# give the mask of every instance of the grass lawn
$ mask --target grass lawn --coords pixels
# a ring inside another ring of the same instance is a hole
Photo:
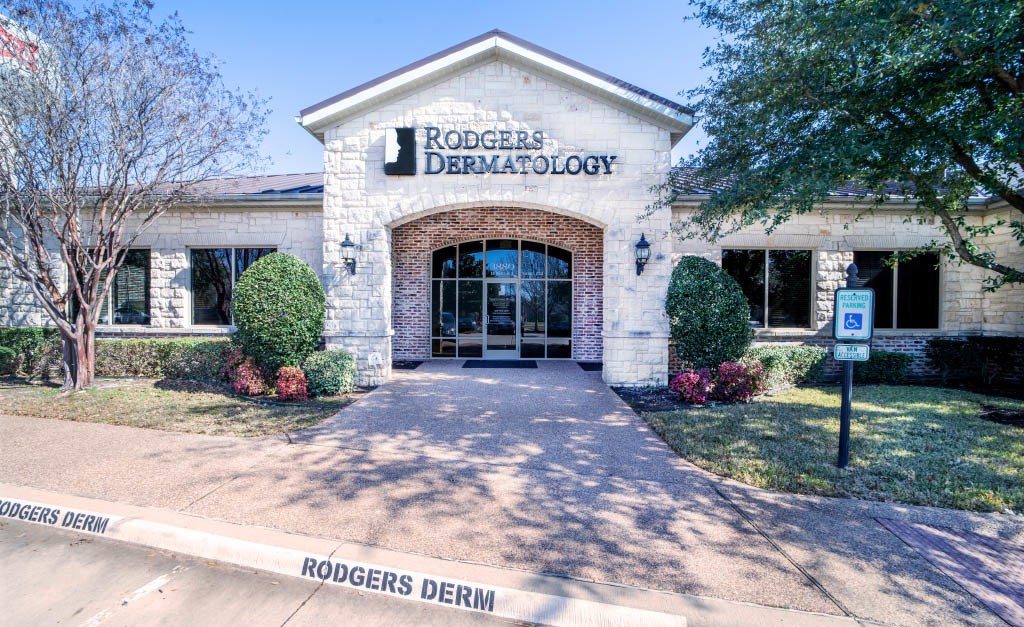
[[[355,400],[356,396],[285,403],[270,402],[234,396],[221,386],[188,381],[160,381],[136,379],[98,379],[94,388],[63,397],[55,385],[0,379],[0,414],[29,416],[87,422],[95,422],[192,433],[249,437],[296,430],[317,424]]]
[[[748,403],[643,414],[646,420],[681,456],[710,471],[754,486],[794,493],[849,497],[981,511],[1007,511],[1024,513],[1024,428],[991,422],[978,417],[983,405],[1009,410],[1024,410],[1024,402],[940,388],[877,385],[854,387],[850,465],[843,471],[835,467],[838,443],[840,387],[795,388]]]

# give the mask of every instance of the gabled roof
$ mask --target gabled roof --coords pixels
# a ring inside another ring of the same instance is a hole
[[[673,143],[693,126],[693,110],[497,29],[481,35],[334,96],[324,101],[302,110],[296,120],[308,131],[322,141],[324,129],[373,106],[449,75],[484,62],[499,59],[528,68],[579,88],[672,131]]]

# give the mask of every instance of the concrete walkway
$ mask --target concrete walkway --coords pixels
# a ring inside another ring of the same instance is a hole
[[[253,524],[440,557],[724,599],[855,617],[865,621],[904,625],[1002,625],[1002,621],[875,520],[881,518],[960,528],[1007,540],[1024,540],[1024,520],[848,500],[780,495],[714,477],[679,459],[599,378],[567,362],[538,362],[538,369],[461,369],[461,362],[428,362],[414,371],[397,371],[391,381],[320,426],[287,436],[245,440],[13,417],[0,418],[0,482],[140,505],[162,507],[238,523]]]

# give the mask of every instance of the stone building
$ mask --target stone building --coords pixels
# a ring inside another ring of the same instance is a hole
[[[877,345],[919,354],[927,338],[947,335],[1024,333],[1024,300],[1020,287],[984,293],[979,269],[929,259],[888,269],[880,261],[889,253],[944,238],[940,225],[911,221],[908,206],[897,199],[855,222],[863,207],[854,191],[838,190],[823,206],[829,213],[801,216],[769,236],[752,230],[713,243],[677,240],[670,232],[671,221],[686,217],[713,188],[680,198],[673,206],[645,212],[654,199],[651,188],[668,180],[671,149],[693,125],[692,112],[685,107],[499,31],[492,31],[305,109],[296,120],[324,145],[324,173],[251,177],[208,182],[199,187],[193,200],[161,216],[146,232],[112,289],[101,332],[105,336],[224,335],[231,331],[230,290],[234,279],[256,258],[273,250],[295,254],[319,271],[329,301],[324,343],[355,353],[362,385],[385,382],[395,360],[463,358],[564,359],[602,362],[604,379],[611,384],[664,384],[670,371],[669,328],[663,305],[674,260],[684,254],[702,255],[723,265],[744,287],[759,342],[828,343],[833,294],[854,259],[879,297]],[[0,325],[40,325],[47,321],[26,290],[0,271]],[[1021,251],[1009,234],[999,230],[986,244],[1022,266]],[[980,220],[992,220],[1009,210],[990,199],[976,198]],[[650,242],[650,260],[638,269],[637,243]]]

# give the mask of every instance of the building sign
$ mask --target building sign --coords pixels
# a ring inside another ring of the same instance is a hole
[[[535,131],[490,129],[481,131],[446,129],[425,126],[426,142],[423,153],[423,174],[499,174],[588,175],[611,174],[617,155],[601,154],[576,154],[566,155],[545,153],[545,133],[540,130]],[[416,148],[415,128],[393,128],[385,130],[385,174],[416,174],[415,154]]]
[[[38,59],[39,47],[15,35],[0,25],[0,60],[10,60],[34,73],[39,71]]]
[[[870,354],[870,349],[869,345],[863,344],[835,344],[834,349],[834,358],[838,361],[868,361]]]
[[[835,301],[834,338],[846,340],[869,340],[872,336],[873,326],[874,294],[871,288],[842,288],[835,291]]]

